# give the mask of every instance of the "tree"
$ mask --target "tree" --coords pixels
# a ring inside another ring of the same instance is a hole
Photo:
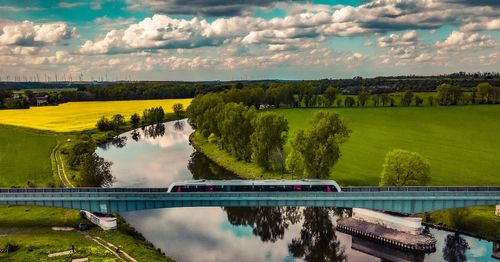
[[[415,96],[415,105],[418,106],[422,105],[423,101],[424,101],[423,98],[422,98],[419,96]]]
[[[174,114],[175,114],[177,119],[180,120],[178,119],[182,118],[183,112],[184,112],[183,108],[183,104],[179,103],[175,103],[177,104],[174,104],[172,108],[173,108]]]
[[[298,151],[294,150],[293,149],[287,157],[285,162],[286,168],[291,175],[292,175],[292,180],[294,177],[299,178],[303,177],[304,170],[304,160],[302,156]]]
[[[336,99],[338,92],[334,87],[330,86],[325,90],[324,95],[326,99],[327,105],[329,107],[331,107]]]
[[[108,118],[107,118],[103,116],[98,120],[97,124],[96,122],[96,127],[101,131],[105,131],[110,130],[112,125]]]
[[[144,110],[143,114],[142,119],[144,125],[152,125],[162,123],[164,120],[165,114],[163,109],[160,105],[160,107],[155,107],[148,109]]]
[[[366,103],[370,97],[370,96],[369,92],[364,89],[362,89],[358,96],[358,101],[361,106],[364,107]]]
[[[381,96],[382,107],[383,106],[385,106],[389,104],[390,100],[390,98],[388,94],[384,93]]]
[[[382,172],[380,186],[422,186],[427,184],[430,180],[430,165],[428,161],[418,153],[399,149],[396,149],[386,154]]]
[[[406,106],[410,106],[413,99],[413,91],[412,93],[411,89],[407,89],[404,94],[401,100],[401,105]]]
[[[288,133],[288,122],[284,117],[272,112],[262,113],[257,115],[252,122],[254,130],[250,138],[252,151],[252,157],[259,166],[266,170],[270,170],[272,162],[271,161],[271,155],[275,150],[279,150],[283,151],[283,147]]]
[[[208,137],[212,133],[219,137],[220,137],[220,132],[218,128],[218,116],[224,107],[224,102],[219,94],[209,93],[211,94],[202,95],[198,96],[194,99],[193,99],[186,112],[189,119],[189,123],[198,131],[205,137]]]
[[[462,101],[463,97],[463,93],[462,89],[458,86],[444,83],[444,84],[439,85],[437,88],[437,100],[440,105],[456,105]]]
[[[347,96],[346,98],[345,96],[344,102],[344,106],[347,107],[353,107],[355,104],[356,103],[353,97],[349,96]]]
[[[343,101],[341,97],[339,97],[336,101],[337,108],[338,107],[340,107],[341,106]]]
[[[478,98],[480,103],[496,103],[497,100],[500,95],[500,93],[497,88],[493,87],[490,83],[484,82],[485,83],[481,83],[476,86],[475,90],[477,93],[477,100]]]
[[[373,94],[375,95],[372,95],[372,99],[374,107],[375,107],[379,106],[381,99],[381,95],[377,94]]]
[[[340,144],[344,142],[349,136],[351,131],[337,113],[320,111],[314,117],[309,124],[309,127],[305,130],[299,130],[292,141],[292,150],[291,154],[299,154],[303,161],[304,170],[307,177],[312,178],[325,179],[329,177],[331,170],[340,157]]]
[[[434,106],[434,98],[432,95],[428,97],[428,102],[429,106]]]
[[[68,161],[71,167],[74,169],[81,163],[81,157],[86,154],[90,154],[94,152],[95,150],[95,143],[92,139],[87,137],[83,137],[76,140],[78,141],[73,144],[73,145],[69,151],[68,157]]]
[[[220,121],[218,122],[220,133],[220,146],[233,155],[239,160],[250,161],[252,152],[250,144],[250,137],[254,129],[252,125],[253,120],[257,114],[256,110],[253,107],[249,108],[240,103],[241,104],[229,103],[224,106],[223,110],[220,114]]]
[[[136,128],[139,126],[140,120],[140,116],[136,113],[135,113],[130,117],[130,121],[133,127]]]
[[[121,126],[123,126],[125,123],[125,119],[121,114],[117,114],[113,116],[111,120],[111,129],[112,129],[118,132]]]
[[[80,175],[80,181],[79,179],[80,186],[87,187],[109,187],[112,185],[113,179],[110,168],[113,162],[106,161],[101,157],[100,157],[95,153],[91,154],[86,154],[82,156],[81,170]]]

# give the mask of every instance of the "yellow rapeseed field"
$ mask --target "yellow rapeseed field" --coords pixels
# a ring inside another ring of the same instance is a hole
[[[0,124],[4,124],[20,126],[44,130],[49,130],[59,132],[77,131],[94,128],[97,121],[103,116],[110,117],[115,114],[122,114],[128,120],[131,115],[135,113],[142,115],[143,110],[152,107],[162,106],[165,112],[172,112],[172,106],[176,103],[182,103],[185,109],[190,103],[192,99],[167,99],[163,100],[143,100],[121,101],[78,102],[74,102],[66,103],[56,106],[31,107],[30,109],[0,110]]]

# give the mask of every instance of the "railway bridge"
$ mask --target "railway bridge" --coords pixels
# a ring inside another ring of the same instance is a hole
[[[500,187],[344,187],[341,192],[222,192],[168,193],[166,188],[66,188],[0,189],[0,205],[17,205],[57,207],[109,214],[150,209],[190,207],[239,206],[285,206],[361,208],[410,214],[415,214],[430,211],[481,205],[500,205]]]

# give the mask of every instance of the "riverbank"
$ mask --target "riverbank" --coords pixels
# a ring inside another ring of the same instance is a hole
[[[426,223],[437,228],[442,228],[451,231],[463,232],[467,234],[488,240],[498,240],[500,236],[500,217],[495,216],[495,206],[480,206],[461,209],[457,212],[447,210],[441,211],[429,212],[421,215]],[[212,144],[199,133],[195,131],[190,136],[190,142],[193,147],[220,166],[245,179],[282,179],[280,178],[293,179],[288,173],[284,176],[276,172],[264,172],[256,164],[239,161],[233,156],[222,150],[220,150],[216,144]],[[336,180],[341,186],[345,185],[343,179]],[[461,221],[458,225],[455,221]]]
[[[118,220],[118,230],[104,231],[81,217],[79,211],[58,208],[21,206],[1,206],[0,211],[0,250],[9,245],[15,247],[8,254],[0,252],[0,259],[12,259],[16,261],[46,261],[48,254],[70,250],[74,247],[75,251],[73,255],[66,255],[58,258],[83,258],[87,257],[93,260],[107,260],[133,261],[129,259],[121,260],[116,256],[118,255],[92,240],[97,237],[118,247],[137,261],[174,261],[164,255],[121,219]],[[85,223],[91,226],[89,230],[81,232],[77,230],[79,223]],[[66,229],[64,231],[54,230],[54,227]]]
[[[81,218],[79,210],[71,210],[43,207],[11,206],[0,206],[0,250],[5,249],[9,245],[9,254],[0,251],[0,259],[29,260],[46,260],[49,253],[55,253],[67,251],[74,246],[77,251],[74,255],[67,254],[65,258],[83,258],[88,257],[93,260],[110,260],[133,261],[121,253],[113,250],[110,245],[118,247],[137,261],[174,261],[156,248],[139,233],[120,218],[117,230],[105,231],[97,227],[91,226],[91,230],[80,233],[76,229],[69,231],[54,231],[51,227],[72,228],[77,228],[79,223],[92,224],[86,220]],[[5,142],[0,145],[0,166],[2,170],[0,174],[0,187],[72,187],[77,185],[79,170],[69,168],[67,152],[80,136],[85,135],[95,140],[97,144],[105,143],[110,139],[124,132],[134,129],[128,122],[121,130],[102,132],[95,129],[76,132],[59,133],[7,125],[0,125],[0,137]],[[167,114],[166,121],[175,119],[174,114]]]

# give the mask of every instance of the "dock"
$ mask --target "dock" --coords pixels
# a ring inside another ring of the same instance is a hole
[[[367,222],[353,218],[346,218],[338,223],[337,228],[338,231],[362,238],[368,239],[400,249],[410,251],[431,252],[435,251],[436,241],[434,237],[422,234],[417,235],[400,231],[382,226],[377,224]]]

